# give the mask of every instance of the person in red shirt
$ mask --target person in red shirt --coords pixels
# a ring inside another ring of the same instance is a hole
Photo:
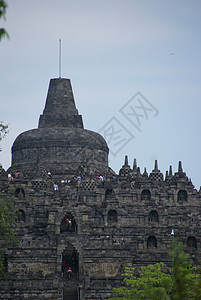
[[[70,266],[67,271],[67,276],[69,282],[72,276],[72,271]]]

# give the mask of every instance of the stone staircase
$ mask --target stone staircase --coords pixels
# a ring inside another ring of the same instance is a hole
[[[77,289],[78,282],[77,278],[73,276],[70,281],[66,280],[65,281],[63,292],[63,300],[78,300]]]

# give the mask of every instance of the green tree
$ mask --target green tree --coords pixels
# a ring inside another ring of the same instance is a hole
[[[4,125],[4,122],[0,121],[0,141],[3,139],[8,132],[8,125]]]
[[[171,251],[171,255],[174,255],[174,267],[172,276],[173,276],[174,287],[171,299],[175,300],[196,299],[201,299],[201,292],[199,288],[201,286],[200,275],[198,271],[197,267],[193,267],[188,254],[184,252],[184,248],[182,243],[180,242],[176,242],[173,250]]]
[[[16,245],[18,241],[16,237],[15,236],[13,228],[16,224],[16,221],[15,223],[17,217],[16,210],[14,206],[15,202],[14,192],[14,188],[11,187],[7,188],[0,186],[0,278],[4,273],[5,269],[4,266],[4,262],[3,249],[6,249],[7,247]],[[0,142],[8,132],[8,125],[4,125],[4,123],[0,121]]]
[[[17,245],[18,241],[16,237],[13,229],[16,225],[16,220],[18,216],[17,217],[15,206],[14,188],[9,187],[7,191],[8,192],[0,192],[0,277],[3,275],[4,271],[4,264],[3,249],[5,249],[8,247]]]
[[[195,298],[196,300],[200,300],[201,298],[201,269],[200,269],[198,274],[196,274],[196,279],[194,287]]]
[[[6,11],[7,7],[7,3],[3,0],[0,0],[0,19],[3,18],[5,19]],[[5,37],[9,38],[9,36],[6,30],[4,29],[6,28],[0,28],[0,42],[4,36]]]
[[[0,123],[0,143],[1,141],[5,136],[8,132],[8,125],[4,125],[4,124],[1,120]],[[1,151],[1,146],[0,148],[0,153]]]
[[[128,267],[125,268],[125,273],[123,274],[124,280],[125,285],[121,287],[114,289],[113,292],[118,294],[120,297],[111,298],[111,300],[124,299],[134,299],[138,300],[142,299],[157,300],[157,299],[164,300],[170,299],[170,294],[173,287],[173,283],[172,276],[162,271],[164,264],[162,263],[157,263],[153,265],[143,266],[142,265],[140,274],[137,278],[134,274],[136,268]]]
[[[152,300],[156,300],[158,299],[165,300],[169,299],[174,300],[185,300],[190,299],[201,300],[201,269],[198,273],[197,267],[193,267],[189,255],[184,252],[184,248],[182,243],[176,241],[173,248],[170,253],[171,258],[174,254],[174,267],[172,271],[171,268],[169,274],[167,274],[161,270],[165,267],[163,263],[158,263],[153,265],[149,265],[145,267],[141,267],[141,271],[138,277],[135,276],[135,268],[129,267],[125,267],[125,272],[122,276],[124,277],[124,285],[118,288],[113,289],[113,292],[119,296],[109,299],[111,300],[126,299],[135,300],[139,299]]]
[[[16,238],[12,227],[16,225],[15,219],[16,221],[17,216],[16,211],[14,206],[15,198],[13,195],[13,189],[9,187],[10,188],[6,191],[8,192],[2,191],[2,187],[0,187],[0,277],[2,277],[4,273],[5,269],[3,253],[3,251],[1,251],[7,247],[16,245],[18,242],[17,238]],[[6,15],[7,5],[6,1],[2,0],[0,0],[0,19],[6,19]],[[5,125],[1,120],[0,125],[0,141],[3,139],[8,132],[8,125]],[[5,37],[9,38],[9,36],[5,28],[0,28],[0,42],[4,36]],[[0,150],[1,152],[1,147]]]

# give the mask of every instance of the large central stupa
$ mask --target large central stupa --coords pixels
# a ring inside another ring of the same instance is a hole
[[[12,170],[19,171],[23,171],[27,172],[37,165],[43,167],[52,172],[74,174],[76,175],[77,170],[82,164],[86,168],[88,174],[96,172],[106,172],[108,167],[108,154],[109,150],[107,144],[101,135],[92,131],[84,129],[83,125],[82,116],[78,114],[78,110],[76,108],[70,80],[61,78],[51,79],[48,92],[44,111],[40,117],[38,129],[33,129],[20,134],[16,139],[12,148]]]

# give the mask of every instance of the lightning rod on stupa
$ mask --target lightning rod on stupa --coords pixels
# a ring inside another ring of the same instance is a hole
[[[59,39],[59,78],[61,78],[61,39]]]

